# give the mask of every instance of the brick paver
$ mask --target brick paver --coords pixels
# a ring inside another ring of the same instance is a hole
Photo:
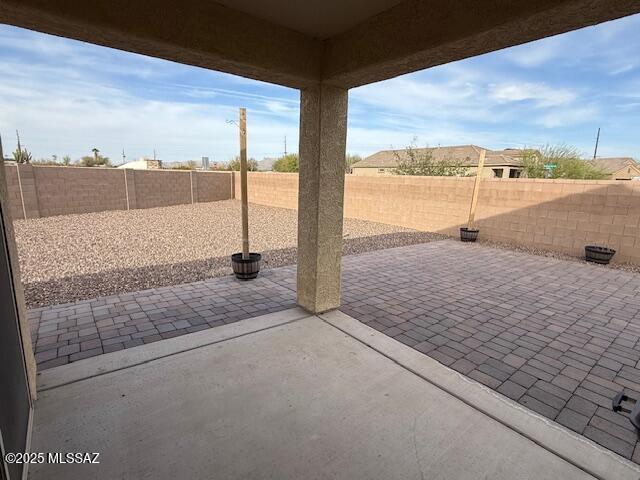
[[[229,277],[106,297],[63,305],[34,309],[29,311],[36,359],[39,369],[45,369],[101,354],[128,348],[294,307],[295,295],[291,287],[283,286],[270,280],[268,269],[264,275],[249,283],[244,283]]]
[[[626,417],[611,411],[611,397],[620,390],[640,398],[640,275],[577,262],[570,262],[451,241],[442,241],[345,257],[343,261],[343,312],[553,420],[640,464],[640,453],[636,433]],[[39,368],[47,368],[95,355],[134,346],[292,307],[295,303],[295,266],[264,271],[258,279],[245,284],[228,277],[30,311]]]
[[[372,327],[478,381],[529,408],[567,427],[636,462],[640,460],[636,433],[626,417],[611,411],[611,397],[623,389],[637,399],[640,395],[640,275],[583,263],[571,262],[449,241],[373,253],[345,261],[343,280],[343,311]]]

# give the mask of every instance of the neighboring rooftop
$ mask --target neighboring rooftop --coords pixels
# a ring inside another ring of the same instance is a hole
[[[452,146],[420,148],[413,149],[417,155],[421,155],[430,150],[435,162],[445,162],[450,161],[461,162],[463,166],[474,167],[478,165],[480,153],[483,148],[475,145],[463,145],[459,146]],[[398,166],[398,158],[406,158],[407,154],[405,149],[398,149],[396,150],[384,150],[376,153],[354,164],[352,168],[393,168]],[[511,149],[496,151],[485,149],[487,152],[485,160],[485,165],[493,165],[520,166],[520,157],[523,150]]]
[[[140,170],[155,169],[162,169],[162,161],[160,160],[148,159],[144,157],[134,161],[127,162],[117,167],[117,168],[128,169],[136,169]]]
[[[270,171],[273,169],[273,165],[277,159],[277,158],[270,157],[266,157],[259,161],[258,162],[258,170],[261,171]]]
[[[598,158],[592,161],[598,167],[604,172],[609,174],[613,174],[627,167],[631,167],[635,168],[640,175],[640,164],[634,159],[630,157],[609,157],[607,158]]]

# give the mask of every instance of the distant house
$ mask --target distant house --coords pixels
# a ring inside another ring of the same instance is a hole
[[[277,158],[266,157],[259,161],[258,162],[258,171],[270,171],[273,169],[273,165],[277,159]]]
[[[598,168],[608,175],[608,179],[617,180],[630,180],[640,177],[640,164],[632,158],[628,157],[613,157],[609,158],[598,158],[592,161]]]
[[[521,164],[522,150],[510,149],[495,151],[485,149],[486,153],[484,168],[482,174],[484,178],[519,178],[522,170]],[[424,154],[427,150],[431,153],[434,162],[443,162],[451,161],[468,168],[470,174],[476,174],[480,153],[483,148],[475,145],[464,145],[429,148],[420,148],[414,149],[417,155]],[[404,159],[407,155],[405,149],[399,150],[386,150],[378,152],[352,165],[352,171],[354,175],[369,176],[386,175],[393,174],[393,170],[398,167],[398,159]]]
[[[126,163],[117,167],[123,169],[148,170],[162,169],[162,160],[157,160],[142,158]]]

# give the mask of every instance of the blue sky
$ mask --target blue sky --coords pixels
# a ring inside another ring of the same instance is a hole
[[[289,151],[297,151],[299,92],[291,89],[206,70],[0,25],[0,127],[6,156],[15,148],[15,130],[19,129],[23,142],[37,158],[68,155],[75,159],[88,153],[95,146],[118,163],[124,147],[128,160],[154,152],[164,160],[181,161],[208,156],[213,160],[226,161],[237,153],[237,130],[225,120],[236,118],[238,106],[248,107],[249,155],[258,159],[283,153],[285,135]],[[602,128],[599,156],[633,156],[640,159],[640,16],[631,17],[351,90],[347,151],[365,156],[381,149],[405,147],[415,137],[420,147],[471,143],[494,149],[566,143],[591,156],[598,126]]]

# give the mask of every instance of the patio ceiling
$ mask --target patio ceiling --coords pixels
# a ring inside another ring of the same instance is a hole
[[[464,0],[453,2],[447,0],[409,1],[386,0],[341,2],[317,0],[302,2],[241,0],[216,2],[199,0],[132,2],[128,0],[98,0],[91,2],[68,0],[3,0],[0,4],[0,22],[183,63],[195,65],[296,88],[303,88],[321,82],[344,88],[350,88],[456,60],[588,26],[640,12],[640,3],[635,0]]]

